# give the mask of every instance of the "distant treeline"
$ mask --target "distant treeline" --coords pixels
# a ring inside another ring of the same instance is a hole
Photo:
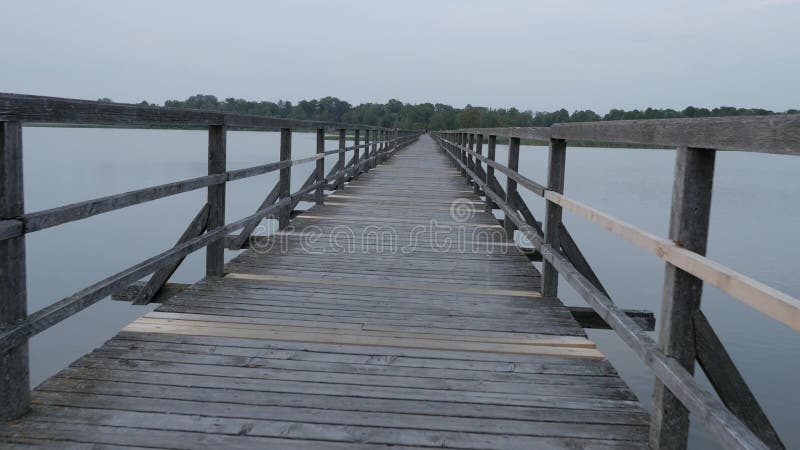
[[[459,108],[439,103],[410,104],[393,99],[384,104],[376,103],[365,103],[354,106],[348,102],[332,97],[310,100],[302,100],[295,104],[289,101],[254,101],[232,98],[221,100],[214,96],[198,94],[183,100],[167,100],[164,105],[169,107],[202,109],[289,118],[363,124],[406,129],[429,129],[433,130],[482,127],[547,126],[557,123],[617,120],[707,117],[784,114],[800,113],[796,108],[781,113],[763,109],[749,108],[719,107],[711,109],[690,106],[682,110],[648,108],[644,110],[632,110],[612,109],[603,116],[591,110],[576,110],[571,113],[565,109],[550,112],[470,106]]]

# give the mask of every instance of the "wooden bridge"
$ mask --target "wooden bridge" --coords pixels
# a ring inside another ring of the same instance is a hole
[[[0,94],[0,265],[0,383],[0,441],[9,447],[316,448],[392,447],[499,448],[684,448],[690,411],[728,448],[783,448],[782,443],[699,308],[703,282],[710,283],[794,329],[800,329],[800,302],[704,257],[715,149],[800,153],[800,117],[611,122],[559,125],[548,128],[458,130],[428,134],[358,125],[315,122],[5,94]],[[24,212],[22,187],[22,123],[209,130],[209,175],[37,212]],[[208,189],[208,199],[174,247],[36,312],[26,313],[24,234],[202,187]],[[569,139],[678,146],[670,239],[659,238],[563,196],[566,143]],[[643,331],[654,328],[652,314],[617,308],[560,219],[564,207],[651,251],[666,262],[664,307],[658,344]],[[27,338],[109,296],[142,304],[157,301],[162,305],[30,392],[27,372]],[[584,327],[611,327],[639,354],[657,377],[652,418],[585,333]],[[280,161],[240,170],[225,169],[227,130],[281,131]],[[229,182],[278,170],[281,178],[253,215],[225,225],[225,185]],[[521,139],[550,143],[548,185],[538,184],[517,171]],[[206,247],[208,276],[191,286],[167,282],[187,254]],[[305,128],[317,132],[316,157],[292,159],[292,132]],[[588,302],[590,308],[566,308],[558,298],[558,274]],[[544,223],[538,222],[517,191],[521,186],[547,199]],[[312,162],[316,168],[298,191],[290,192],[292,166]],[[722,401],[699,388],[691,374],[697,359]],[[263,218],[277,218],[280,231],[264,236],[252,235]],[[509,139],[508,164],[495,162],[496,138]],[[325,130],[336,130],[340,148],[325,151]],[[245,250],[225,265],[224,248]],[[337,164],[326,170],[325,155],[338,155]],[[516,233],[534,246],[526,249],[512,239]],[[316,203],[308,210],[295,209],[303,199]],[[491,212],[500,209],[505,217],[499,222]],[[542,275],[531,262],[542,261]],[[494,173],[504,174],[504,187]]]

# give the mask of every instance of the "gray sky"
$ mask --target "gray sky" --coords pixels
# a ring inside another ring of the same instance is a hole
[[[437,102],[539,110],[590,108],[602,113],[611,108],[718,106],[760,107],[777,110],[800,107],[800,0],[656,0],[468,1],[435,0],[369,1],[131,1],[64,1],[4,0],[0,12],[0,91],[92,99],[108,97],[121,102],[156,101],[202,93],[259,100],[316,98],[331,95],[356,103],[394,98],[407,102]]]

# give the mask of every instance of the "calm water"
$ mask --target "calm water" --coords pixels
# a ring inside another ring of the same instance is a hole
[[[206,174],[206,132],[194,131],[107,130],[26,128],[24,132],[26,211],[34,211],[114,193]],[[795,296],[800,296],[795,259],[800,253],[800,242],[794,234],[800,227],[800,212],[791,201],[800,195],[800,158],[723,152],[718,153],[708,255],[712,258]],[[29,310],[36,310],[171,246],[206,199],[204,189],[34,233],[27,237]],[[703,308],[789,449],[800,447],[800,429],[795,426],[800,400],[795,384],[800,368],[800,336],[711,287],[706,287]],[[663,150],[575,148],[568,151],[566,194],[660,236],[667,235],[674,152]],[[617,304],[629,308],[660,310],[663,264],[654,256],[566,211],[564,221]],[[36,337],[31,344],[32,384],[37,384],[114,335],[122,327],[154,307],[135,307],[125,303],[103,301]],[[589,331],[591,335],[647,407],[651,404],[652,374],[611,331]],[[278,160],[278,133],[231,132],[228,141],[228,167],[234,169]],[[227,221],[252,213],[278,178],[274,173],[228,184]],[[522,146],[519,170],[540,183],[545,181],[547,148]],[[194,282],[203,276],[203,251],[191,255],[176,273],[173,281]],[[313,134],[293,135],[294,157],[311,156],[315,150]],[[693,448],[713,448],[713,439],[696,426],[691,437]],[[313,168],[313,164],[293,168],[293,190],[300,186]],[[534,213],[541,219],[544,202],[522,190]],[[568,304],[584,304],[562,281],[560,294]],[[498,161],[505,161],[506,148],[498,147]],[[326,148],[336,148],[336,141],[327,141]],[[326,161],[327,168],[335,161],[335,155]]]

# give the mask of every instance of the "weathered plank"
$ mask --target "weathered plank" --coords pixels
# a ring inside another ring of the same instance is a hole
[[[12,329],[27,318],[26,264],[25,237],[21,235],[0,241],[0,321],[0,330]],[[0,122],[0,219],[7,220],[19,217],[24,211],[23,158],[22,141],[22,125],[18,122]],[[30,406],[28,351],[27,338],[0,352],[0,421],[15,419],[25,413]]]

